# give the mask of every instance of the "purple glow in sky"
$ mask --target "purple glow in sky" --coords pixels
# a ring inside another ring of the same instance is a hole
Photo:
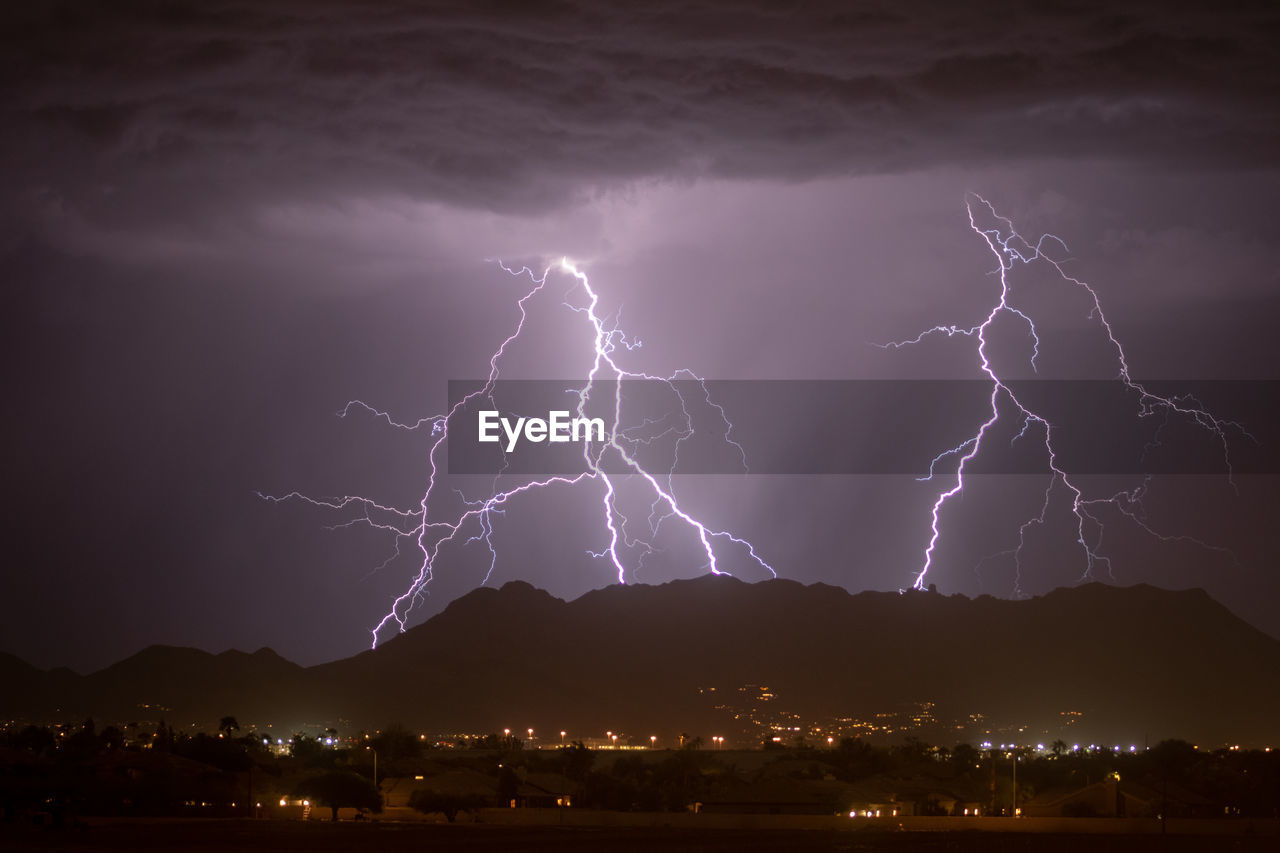
[[[472,378],[510,329],[521,285],[487,259],[536,265],[567,255],[591,275],[602,308],[645,342],[645,370],[729,379],[978,378],[955,340],[890,351],[870,346],[944,323],[973,326],[989,311],[991,253],[967,226],[965,193],[978,191],[1028,234],[1056,233],[1072,248],[1065,269],[1096,287],[1137,379],[1277,379],[1280,76],[1274,53],[1280,22],[1272,3],[1171,10],[1159,3],[1083,3],[1049,12],[1011,3],[648,3],[627,12],[613,4],[231,2],[175,7],[127,1],[8,6],[1,14],[0,255],[3,259],[7,566],[0,578],[0,648],[43,666],[99,667],[151,643],[273,649],[307,664],[355,653],[406,580],[407,565],[372,572],[384,544],[370,530],[325,531],[313,510],[265,505],[254,493],[369,494],[399,505],[420,499],[428,437],[386,430],[374,417],[332,417],[352,397],[413,420],[446,406],[448,379]],[[679,485],[684,506],[709,526],[746,535],[784,577],[863,590],[908,586],[935,489],[903,477],[690,477]],[[1117,582],[1201,587],[1270,634],[1280,634],[1274,477],[1172,477],[1154,482],[1146,503],[1152,525],[1231,547],[1234,558],[1117,529],[1106,545]],[[929,576],[945,592],[1011,594],[1015,567],[997,558],[1043,495],[1043,478],[980,476],[951,512]],[[613,581],[617,574],[584,552],[587,522],[599,524],[598,495],[562,495],[495,529],[505,554],[490,583],[523,578],[564,598]],[[1041,325],[1043,377],[1110,376],[1109,354],[1077,312],[1055,309]],[[561,378],[581,369],[552,301],[510,356],[510,378]],[[1020,588],[1031,595],[1077,580],[1080,566],[1052,522],[1026,544]],[[422,619],[484,579],[487,551],[434,580]],[[700,573],[676,557],[646,562],[645,583]]]

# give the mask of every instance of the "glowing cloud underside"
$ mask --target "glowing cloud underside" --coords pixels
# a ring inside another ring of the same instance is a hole
[[[1067,251],[1065,242],[1049,233],[1032,242],[1018,233],[1009,219],[997,214],[990,202],[973,193],[965,202],[971,229],[984,240],[998,264],[998,286],[995,299],[983,322],[971,327],[939,324],[911,339],[880,345],[887,348],[909,347],[933,336],[960,337],[973,341],[975,363],[990,382],[990,415],[962,442],[933,458],[925,482],[933,479],[940,463],[949,458],[957,458],[952,484],[938,493],[930,512],[930,530],[921,565],[914,576],[913,588],[924,589],[942,534],[942,517],[949,502],[965,490],[967,467],[980,453],[1001,416],[1001,401],[1021,425],[1015,441],[1039,435],[1043,442],[1048,478],[1040,511],[1019,527],[1017,547],[1003,554],[1012,554],[1016,565],[1014,596],[1020,595],[1021,557],[1029,528],[1046,522],[1055,489],[1063,489],[1069,498],[1076,536],[1085,566],[1080,580],[1094,579],[1096,567],[1103,566],[1111,574],[1110,559],[1101,553],[1104,529],[1101,511],[1115,511],[1148,534],[1162,541],[1182,541],[1222,553],[1227,550],[1186,536],[1165,535],[1152,528],[1143,517],[1142,504],[1150,483],[1149,476],[1134,488],[1099,497],[1087,497],[1074,477],[1060,464],[1054,441],[1054,424],[1018,395],[993,363],[988,350],[991,328],[1003,315],[1024,323],[1033,345],[1029,366],[1035,371],[1041,340],[1029,311],[1017,307],[1010,274],[1017,265],[1046,264],[1062,284],[1082,291],[1091,307],[1087,317],[1099,325],[1111,347],[1118,381],[1133,395],[1140,418],[1158,414],[1188,419],[1221,441],[1226,471],[1230,474],[1229,431],[1251,438],[1240,424],[1216,418],[1191,397],[1159,396],[1132,378],[1127,357],[1093,287],[1065,271],[1061,262],[1045,252],[1046,245]],[[992,223],[986,227],[978,223],[975,207]]]
[[[360,495],[321,500],[295,492],[278,497],[262,495],[272,501],[300,500],[329,510],[358,511],[357,517],[335,527],[365,525],[388,533],[395,539],[394,553],[378,567],[383,569],[402,555],[405,542],[412,541],[422,560],[404,592],[396,597],[389,611],[372,630],[373,647],[391,626],[403,632],[410,612],[421,599],[448,547],[482,543],[490,555],[487,581],[497,563],[498,551],[493,541],[494,523],[526,493],[549,488],[598,488],[604,546],[591,556],[609,561],[621,584],[656,550],[654,542],[663,524],[684,524],[696,537],[698,566],[714,574],[725,574],[718,549],[736,548],[739,559],[745,559],[776,576],[774,569],[758,554],[751,543],[727,531],[711,529],[685,509],[674,491],[673,480],[680,444],[694,433],[694,424],[683,395],[691,382],[724,421],[723,439],[737,447],[723,409],[711,401],[701,378],[684,369],[666,378],[624,368],[618,359],[641,348],[619,329],[617,317],[605,318],[598,313],[599,298],[586,274],[566,259],[538,274],[527,268],[516,270],[502,266],[507,273],[531,284],[516,304],[520,315],[514,329],[492,354],[485,386],[456,402],[448,412],[409,423],[397,422],[387,413],[358,400],[347,403],[340,416],[363,410],[399,430],[431,429],[427,485],[416,508],[393,507]],[[497,488],[502,476],[494,476],[491,492],[479,499],[465,500],[456,513],[437,510],[441,454],[453,430],[475,425],[455,422],[468,404],[477,399],[493,399],[504,355],[526,328],[529,302],[545,294],[550,273],[555,269],[572,277],[581,292],[581,304],[563,304],[583,318],[583,352],[591,354],[591,369],[577,393],[576,416],[583,416],[592,396],[606,381],[613,390],[612,417],[605,442],[583,443],[584,471],[574,476],[558,475],[524,481],[507,488]],[[677,437],[671,469],[658,474],[646,469],[636,458],[636,447],[647,439],[627,430],[623,420],[623,388],[625,379],[667,382],[680,405],[683,422],[674,427]],[[649,513],[642,524],[630,520],[618,507],[619,475],[614,473],[621,463],[622,478],[649,491]]]

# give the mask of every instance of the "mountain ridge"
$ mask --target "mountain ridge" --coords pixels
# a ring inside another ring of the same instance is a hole
[[[757,741],[791,718],[803,732],[871,733],[876,720],[925,717],[920,731],[938,739],[1037,733],[1129,737],[1153,733],[1215,742],[1280,740],[1280,642],[1241,620],[1203,591],[1083,584],[1021,601],[917,591],[849,593],[842,588],[780,579],[751,583],[709,575],[655,585],[608,586],[565,601],[522,581],[476,589],[450,603],[441,613],[369,651],[305,668],[267,649],[213,653],[185,647],[153,646],[86,676],[41,671],[10,655],[0,656],[0,678],[16,686],[0,707],[10,717],[81,713],[127,720],[148,713],[199,725],[222,715],[289,728],[336,720],[345,728],[374,728],[396,720],[423,732],[550,731],[713,731]],[[767,708],[751,691],[760,687],[772,694]],[[898,735],[912,727],[883,724]]]

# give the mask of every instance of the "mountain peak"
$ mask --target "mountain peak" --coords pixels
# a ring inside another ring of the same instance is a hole
[[[521,580],[471,591],[419,626],[354,657],[304,669],[266,649],[213,655],[193,649],[155,645],[93,676],[60,676],[17,668],[28,676],[0,702],[0,712],[27,717],[43,708],[101,718],[133,719],[145,708],[162,707],[169,722],[207,722],[229,713],[285,728],[341,718],[344,726],[377,727],[395,721],[423,732],[492,731],[530,727],[538,731],[732,734],[737,743],[753,742],[769,724],[815,725],[836,735],[911,731],[909,709],[927,705],[938,727],[921,737],[979,742],[1004,725],[1045,738],[1070,719],[1070,736],[1119,742],[1130,736],[1179,737],[1206,743],[1280,740],[1279,642],[1241,621],[1202,592],[1087,584],[1024,600],[884,592],[850,593],[842,588],[780,579],[751,584],[726,576],[706,575],[654,585],[609,585],[567,603]],[[750,701],[767,689],[769,704]],[[783,713],[771,722],[752,715]]]

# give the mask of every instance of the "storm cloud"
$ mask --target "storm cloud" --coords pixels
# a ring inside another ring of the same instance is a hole
[[[1064,265],[1096,286],[1137,376],[1164,379],[1276,379],[1280,172],[1280,13],[1274,3],[758,2],[149,2],[9,2],[0,11],[0,252],[7,306],[0,318],[6,487],[1,535],[13,570],[0,574],[0,647],[44,665],[100,666],[153,642],[252,649],[265,644],[306,663],[352,654],[417,568],[412,553],[377,570],[393,546],[373,530],[323,530],[337,520],[305,506],[265,504],[255,493],[364,494],[405,507],[422,498],[425,442],[370,417],[333,417],[356,396],[411,421],[441,409],[450,379],[473,379],[515,321],[516,284],[491,261],[537,264],[567,254],[592,274],[604,311],[645,344],[633,357],[648,372],[690,368],[712,379],[974,379],[977,368],[963,340],[932,340],[907,351],[872,347],[941,324],[974,325],[990,307],[994,258],[965,220],[965,194],[977,190],[1031,236],[1052,230]],[[680,494],[701,518],[749,537],[786,578],[896,590],[918,570],[933,486],[901,477],[689,478]],[[1147,504],[1151,526],[1230,546],[1232,554],[1153,538],[1118,519],[1105,538],[1116,582],[1203,587],[1266,631],[1280,632],[1274,477],[1207,478],[1155,483]],[[1080,558],[1060,513],[1038,531],[1020,582],[1006,551],[1043,499],[1042,477],[980,480],[949,512],[934,574],[944,592],[1040,592],[1081,578]],[[599,494],[580,491],[522,503],[495,526],[501,552],[490,582],[521,578],[567,598],[617,578],[587,551],[599,548]],[[1027,291],[1043,311],[1043,377],[1111,378],[1115,360],[1084,305],[1032,280]],[[510,362],[510,376],[561,379],[582,365],[581,319],[550,298]],[[415,619],[425,618],[487,577],[487,552],[446,559]],[[705,570],[675,546],[631,580],[657,582]],[[1004,352],[1023,354],[1027,336],[1016,328]]]
[[[607,188],[652,179],[753,178],[793,180],[1054,158],[1109,158],[1245,168],[1267,162],[1279,145],[1274,44],[1280,36],[1274,6],[1258,2],[1225,16],[1218,5],[1146,3],[795,3],[661,2],[634,4],[572,3],[92,2],[9,4],[4,11],[3,108],[8,239],[35,230],[54,235],[64,226],[120,231],[166,223],[170,241],[181,243],[179,225],[205,226],[248,206],[383,195],[519,214],[561,208]]]

